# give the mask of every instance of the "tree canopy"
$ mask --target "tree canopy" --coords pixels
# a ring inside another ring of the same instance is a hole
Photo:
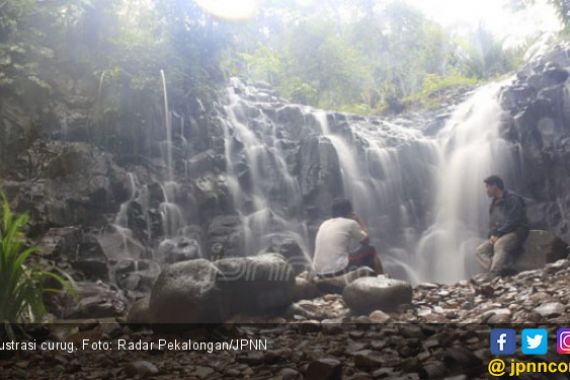
[[[404,1],[334,0],[311,2],[262,0],[255,18],[238,22],[219,19],[207,13],[192,0],[57,0],[49,1],[27,0],[5,0],[0,7],[0,92],[26,99],[26,104],[39,106],[53,90],[53,80],[63,72],[74,82],[90,77],[96,89],[91,96],[96,100],[101,88],[115,88],[98,106],[100,118],[120,119],[138,112],[132,102],[144,103],[159,95],[159,70],[167,70],[174,102],[185,102],[184,97],[191,93],[205,95],[231,75],[269,82],[285,97],[292,101],[324,108],[363,113],[376,113],[402,110],[410,102],[422,102],[428,94],[441,88],[487,80],[510,71],[520,62],[521,51],[505,50],[501,42],[482,25],[475,30],[461,33],[441,26]],[[568,17],[568,2],[551,0],[563,17]]]

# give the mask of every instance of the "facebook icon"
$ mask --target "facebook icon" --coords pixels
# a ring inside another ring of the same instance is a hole
[[[492,329],[490,337],[490,350],[493,355],[510,355],[515,354],[516,350],[516,333],[514,329]]]

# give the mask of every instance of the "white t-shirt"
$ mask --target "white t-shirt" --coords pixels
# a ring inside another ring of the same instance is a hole
[[[317,274],[325,274],[334,273],[343,270],[348,264],[348,254],[358,249],[361,241],[365,239],[367,235],[355,220],[347,218],[338,217],[327,220],[320,225],[316,237],[316,244],[313,265],[314,269]]]

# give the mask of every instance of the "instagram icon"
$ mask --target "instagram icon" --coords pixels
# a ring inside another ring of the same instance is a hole
[[[561,328],[557,330],[557,352],[560,354],[570,354],[570,329],[566,328]]]

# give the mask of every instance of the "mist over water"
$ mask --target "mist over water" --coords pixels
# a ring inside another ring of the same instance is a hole
[[[501,175],[508,185],[516,187],[516,176],[519,166],[515,147],[498,136],[502,112],[498,102],[498,91],[504,83],[500,83],[482,87],[469,99],[458,107],[446,125],[437,135],[439,158],[436,192],[434,194],[434,222],[423,234],[416,247],[416,264],[422,280],[448,282],[460,280],[478,272],[478,265],[474,259],[475,248],[481,243],[487,231],[487,217],[490,200],[486,197],[482,180],[491,174]]]
[[[240,238],[243,244],[240,250],[244,255],[254,255],[286,242],[297,244],[306,262],[311,262],[315,227],[328,216],[328,210],[322,210],[316,221],[310,214],[301,181],[306,181],[298,167],[298,153],[291,154],[291,146],[299,147],[314,138],[318,155],[341,174],[338,188],[325,189],[330,196],[344,196],[352,201],[355,211],[368,225],[372,243],[379,251],[385,267],[394,277],[407,279],[415,283],[427,281],[452,282],[463,279],[480,271],[473,252],[485,236],[489,201],[482,180],[490,174],[502,175],[510,187],[517,189],[516,174],[520,169],[516,147],[498,137],[502,111],[498,101],[498,92],[506,82],[483,86],[453,110],[445,125],[435,134],[425,135],[420,127],[403,119],[389,121],[328,112],[305,106],[283,103],[264,89],[242,83],[238,78],[232,78],[220,105],[218,117],[223,127],[225,166],[224,180],[241,227]],[[170,125],[165,75],[161,72],[165,103],[167,138],[164,142],[165,181],[157,187],[160,230],[163,239],[157,251],[176,246],[181,238],[191,238],[188,227],[196,222],[190,209],[176,201],[184,197],[173,167],[172,151],[174,142]],[[135,257],[130,244],[134,239],[127,223],[129,204],[134,200],[145,208],[150,207],[151,199],[149,185],[141,186],[135,174],[130,173],[130,195],[115,219],[115,233],[122,242],[122,257]],[[156,236],[156,226],[146,217],[146,240]],[[299,117],[292,122],[275,116],[292,109]]]
[[[396,276],[418,281],[450,282],[460,280],[479,271],[473,256],[474,250],[486,234],[486,217],[489,202],[484,191],[483,179],[493,173],[504,176],[508,184],[516,187],[517,159],[515,147],[500,138],[498,134],[502,111],[498,103],[498,92],[504,82],[480,88],[467,100],[456,108],[445,126],[434,137],[427,137],[418,129],[389,122],[374,124],[365,119],[350,123],[350,127],[332,132],[328,120],[335,116],[309,107],[302,107],[305,121],[316,120],[320,139],[329,141],[337,154],[342,180],[342,193],[353,202],[355,210],[369,226],[372,243],[380,249],[386,268]],[[267,108],[267,103],[256,101],[257,89],[246,85],[243,97],[228,90],[229,104],[226,108],[226,155],[230,188],[245,227],[247,252],[254,253],[261,249],[271,234],[289,234],[301,245],[307,257],[312,257],[302,210],[302,200],[299,195],[299,180],[289,170],[279,149],[280,139],[275,135],[276,127],[268,117],[261,122],[245,116],[256,108]],[[246,190],[237,177],[235,157],[231,155],[235,138],[239,139],[243,147],[245,160],[242,164],[250,170],[250,188]],[[252,130],[249,124],[262,125],[264,130]],[[287,199],[287,207],[283,206],[282,199]],[[238,120],[237,115],[242,115],[243,120]]]

